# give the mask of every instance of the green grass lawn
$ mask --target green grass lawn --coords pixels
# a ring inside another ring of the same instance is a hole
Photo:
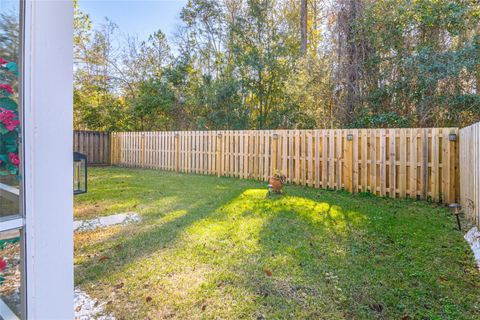
[[[93,296],[108,303],[106,308],[119,319],[370,319],[480,319],[480,273],[476,270],[470,249],[463,239],[463,233],[456,231],[454,218],[442,207],[424,202],[388,199],[287,185],[284,196],[267,197],[266,184],[252,181],[146,170],[115,168],[93,168],[89,173],[89,193],[76,197],[76,219],[129,211],[139,212],[143,219],[141,223],[76,234],[75,242],[76,284]]]

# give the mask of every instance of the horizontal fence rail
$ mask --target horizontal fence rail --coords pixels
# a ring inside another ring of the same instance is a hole
[[[110,134],[105,132],[91,131],[74,131],[73,136],[73,148],[75,152],[79,152],[86,155],[89,164],[98,165],[106,165],[110,164]]]
[[[461,129],[459,133],[460,139],[460,154],[459,158],[460,164],[460,201],[466,216],[480,227],[480,123],[475,124]]]
[[[278,170],[285,175],[288,182],[320,188],[343,189],[353,192],[370,192],[377,195],[390,197],[430,199],[437,202],[454,203],[458,196],[458,167],[457,128],[427,128],[423,129],[354,129],[332,130],[275,130],[253,131],[195,131],[111,133],[111,156],[112,164],[121,166],[147,168],[261,180],[266,181]]]

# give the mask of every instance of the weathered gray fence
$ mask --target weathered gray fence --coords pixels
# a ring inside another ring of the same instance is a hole
[[[88,159],[88,164],[99,165],[110,165],[110,134],[105,132],[89,131],[74,131],[73,138],[73,147],[74,151],[82,153],[86,155]]]
[[[480,226],[480,123],[476,123],[476,124],[463,128],[459,131],[460,141],[460,155],[459,159],[460,175],[460,198],[461,204],[465,213],[468,218]]]

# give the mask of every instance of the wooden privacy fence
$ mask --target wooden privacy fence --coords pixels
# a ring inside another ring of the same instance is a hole
[[[460,188],[461,192],[460,197],[460,201],[466,216],[480,226],[480,123],[477,123],[468,127],[461,129],[459,134],[460,138]]]
[[[352,192],[370,192],[381,196],[422,198],[440,202],[455,202],[458,196],[458,155],[457,142],[448,137],[458,133],[458,128],[435,128],[431,129],[361,129],[329,130],[277,130],[255,131],[196,131],[112,133],[111,140],[111,164],[130,167],[148,168],[262,180],[267,181],[276,170],[280,170],[290,183],[333,189],[345,189]]]
[[[105,132],[89,131],[74,131],[73,136],[73,147],[74,151],[82,153],[86,155],[88,160],[88,164],[101,165],[110,164],[110,134]]]

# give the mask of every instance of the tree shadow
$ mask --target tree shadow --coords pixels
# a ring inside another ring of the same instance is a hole
[[[435,213],[447,217],[444,209],[421,203],[356,196],[319,192],[327,198],[320,202],[315,194],[290,195],[265,201],[259,201],[249,207],[244,215],[255,213],[267,216],[260,233],[257,252],[250,257],[244,257],[239,265],[232,267],[237,277],[232,285],[243,288],[244,292],[251,292],[259,307],[254,316],[305,318],[360,318],[443,317],[460,316],[465,310],[465,301],[449,293],[471,287],[472,278],[464,275],[472,272],[473,264],[466,268],[469,258],[464,251],[465,246],[460,237],[451,234],[452,222],[432,217]],[[450,241],[452,246],[438,245]],[[472,291],[480,293],[478,286]]]
[[[75,280],[77,285],[83,285],[99,281],[121,272],[137,261],[150,257],[159,250],[166,250],[176,246],[183,231],[195,223],[212,215],[217,208],[221,207],[234,200],[247,189],[258,184],[247,181],[234,184],[227,179],[221,179],[205,176],[198,177],[189,175],[171,175],[176,181],[163,181],[161,192],[154,193],[158,196],[172,200],[159,207],[154,206],[155,200],[151,200],[152,207],[142,211],[142,221],[138,224],[134,224],[123,227],[121,231],[113,233],[97,242],[77,248],[76,254],[81,255],[90,252],[87,256],[82,258],[76,265],[76,274]],[[136,200],[135,194],[130,194],[127,201]]]
[[[259,199],[243,207],[243,211],[237,213],[244,218],[261,217],[264,222],[260,229],[256,249],[249,254],[243,254],[236,264],[229,266],[228,277],[223,271],[213,282],[222,287],[229,286],[228,292],[233,287],[241,288],[242,294],[255,300],[258,307],[251,316],[261,317],[283,318],[287,315],[293,318],[321,318],[339,296],[335,294],[335,274],[331,267],[341,264],[346,258],[345,246],[352,228],[358,227],[365,222],[365,216],[360,213],[342,210],[342,199],[325,202],[302,196],[289,195],[262,200],[265,190],[248,190],[241,196],[253,196],[257,193]]]
[[[473,266],[467,268],[468,260],[461,237],[451,233],[453,221],[447,223],[445,210],[425,203],[393,200],[297,187],[288,187],[284,196],[266,197],[266,189],[256,189],[264,184],[227,179],[224,184],[215,178],[207,183],[205,191],[187,197],[181,187],[163,191],[166,196],[175,197],[183,206],[170,206],[166,215],[155,212],[146,213],[142,228],[128,227],[127,231],[102,240],[97,246],[103,250],[98,256],[85,259],[77,268],[77,283],[81,285],[96,284],[105,281],[105,286],[111,286],[112,277],[121,277],[128,270],[136,275],[127,278],[150,287],[140,290],[136,284],[131,294],[116,292],[125,295],[123,302],[132,303],[135,317],[150,316],[161,318],[174,314],[177,318],[188,317],[193,310],[206,318],[392,318],[454,315],[465,310],[465,301],[459,301],[448,293],[471,287]],[[155,289],[154,298],[158,304],[150,305],[135,300],[139,294],[149,294]],[[151,310],[169,309],[166,315],[159,315]],[[472,292],[480,293],[477,286]],[[471,294],[466,301],[475,299]],[[450,243],[446,247],[439,243]]]

